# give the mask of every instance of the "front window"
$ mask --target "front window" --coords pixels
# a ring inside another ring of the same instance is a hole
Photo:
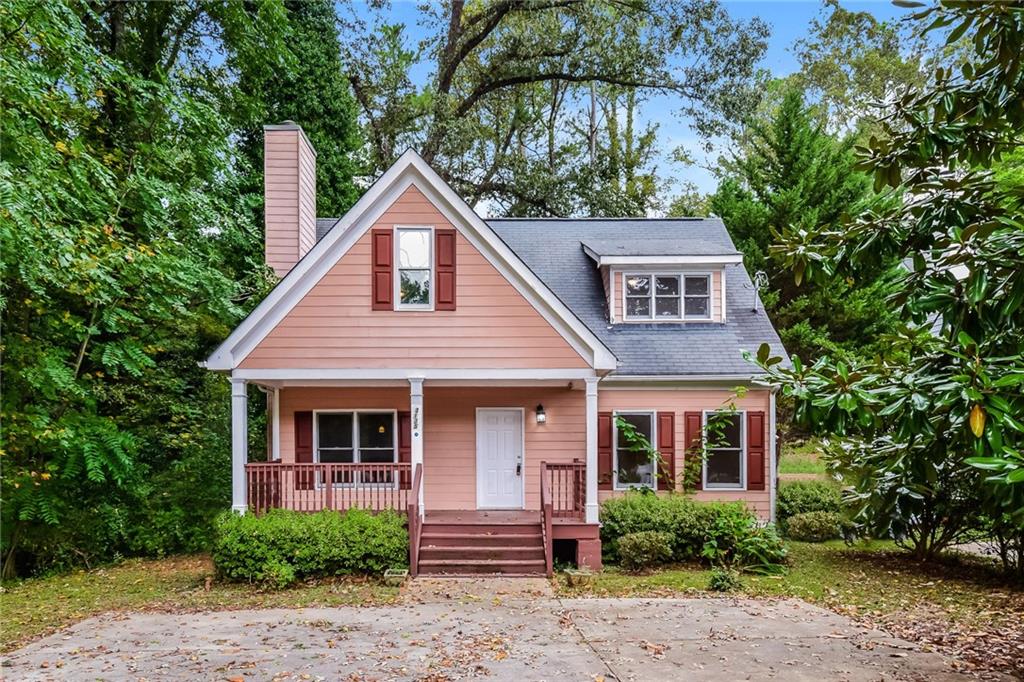
[[[395,425],[395,415],[391,412],[319,412],[317,418],[315,461],[322,463],[357,464],[377,464],[396,462]],[[366,483],[392,483],[393,471],[389,468],[363,467],[358,472],[348,471],[336,471],[333,476],[335,484],[347,484],[359,481]]]
[[[711,293],[710,276],[706,274],[695,275],[661,274],[628,274],[624,276],[625,288],[625,318],[631,320],[676,320],[685,319],[706,320],[710,319],[710,303]]]
[[[620,427],[619,420],[626,422],[636,434],[643,436],[649,445],[655,442],[654,433],[654,414],[650,412],[639,412],[635,413],[616,413],[615,418],[616,432],[614,457],[615,489],[627,489],[637,487],[655,488],[655,464],[653,453],[648,449],[640,447],[636,442],[631,442],[629,438],[629,429]]]
[[[709,442],[704,464],[704,488],[709,489],[743,489],[745,472],[745,448],[742,413],[705,413],[705,426]],[[707,429],[708,420],[714,420],[716,425]]]
[[[397,299],[401,308],[429,308],[431,304],[432,266],[431,230],[427,228],[397,228],[397,278],[398,294]]]

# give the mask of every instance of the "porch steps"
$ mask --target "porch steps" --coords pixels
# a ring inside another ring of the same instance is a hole
[[[438,521],[432,522],[427,516],[422,529],[418,564],[420,573],[427,575],[543,575],[545,571],[545,556],[540,522],[493,523],[488,521],[455,523]]]

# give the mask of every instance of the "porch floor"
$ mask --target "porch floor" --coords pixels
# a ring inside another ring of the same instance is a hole
[[[431,523],[462,524],[516,525],[530,523],[538,523],[542,521],[540,510],[426,510],[424,514],[424,520]],[[552,519],[552,525],[586,525],[584,521],[568,517],[556,517]]]

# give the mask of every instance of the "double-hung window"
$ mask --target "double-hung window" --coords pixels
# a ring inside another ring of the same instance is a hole
[[[620,419],[632,426],[636,433],[645,437],[650,444],[655,443],[655,416],[653,412],[622,412],[614,414],[615,434],[613,457],[614,487],[618,489],[627,489],[640,487],[655,488],[656,465],[651,451],[640,448],[626,438],[626,430],[619,427]]]
[[[704,412],[705,431],[708,440],[703,470],[703,488],[708,489],[744,489],[746,477],[746,445],[743,412],[720,413]],[[716,425],[712,428],[708,428],[708,420],[713,420]]]
[[[711,315],[711,291],[710,274],[626,274],[624,278],[625,288],[625,319],[630,320],[679,320],[683,319],[702,320],[709,320]]]
[[[432,230],[428,227],[405,228],[399,227],[396,231],[397,268],[396,273],[396,298],[399,309],[430,309],[433,301],[433,265]]]
[[[395,462],[397,453],[395,438],[395,412],[356,411],[317,412],[315,439],[315,461],[322,463],[357,464],[379,464]],[[347,484],[356,482],[390,484],[394,481],[392,469],[383,467],[376,468],[367,467],[359,471],[335,471],[334,484]]]

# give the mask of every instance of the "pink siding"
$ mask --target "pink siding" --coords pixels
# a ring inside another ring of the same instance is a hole
[[[712,321],[721,322],[722,318],[723,295],[722,290],[722,270],[711,270],[712,280]],[[624,322],[623,301],[623,271],[615,270],[613,274],[613,279],[612,283],[613,291],[614,322]],[[633,273],[644,272],[643,268],[629,271]]]
[[[428,383],[424,388],[424,488],[426,509],[476,509],[476,407],[523,408],[525,436],[524,464],[526,509],[539,509],[539,462],[571,462],[575,457],[585,461],[585,395],[583,391],[564,388],[452,387],[430,387]],[[305,410],[354,409],[409,410],[409,389],[405,387],[366,388],[335,388],[303,387],[281,389],[281,458],[284,463],[294,462],[294,412]],[[683,412],[719,408],[733,395],[728,390],[602,389],[599,395],[599,409],[603,411],[630,410],[670,411],[675,412],[676,470],[681,472],[685,447]],[[698,491],[694,497],[699,500],[744,500],[763,518],[769,515],[769,489],[762,491]],[[736,403],[739,409],[769,411],[768,391],[751,391]],[[546,425],[538,425],[533,415],[537,403],[543,404],[548,418]],[[603,501],[622,492],[601,490],[598,497]],[[769,458],[765,453],[766,481],[770,481]]]
[[[316,200],[315,195],[315,155],[300,129],[265,130],[265,260],[279,276],[284,276],[315,243]]]
[[[245,368],[584,368],[589,365],[466,238],[457,234],[457,309],[453,311],[371,311],[371,237],[368,231],[239,365]],[[373,227],[391,227],[397,224],[452,227],[441,213],[414,187],[409,188]]]
[[[585,392],[566,388],[448,387],[424,387],[424,492],[426,509],[476,509],[476,407],[524,408],[524,464],[526,508],[539,509],[539,469],[541,461],[570,462],[575,458],[585,459]],[[301,410],[356,409],[409,410],[409,388],[286,388],[281,390],[281,458],[284,463],[294,462],[294,413]],[[537,403],[542,403],[548,416],[547,424],[537,425],[533,413]]]
[[[733,395],[731,391],[710,389],[706,390],[638,389],[610,390],[602,389],[599,395],[599,410],[606,411],[643,410],[670,411],[675,412],[675,432],[676,472],[682,471],[684,453],[686,448],[683,413],[713,409],[723,406]],[[763,518],[768,518],[770,511],[770,496],[768,483],[771,479],[769,469],[770,465],[766,440],[765,469],[765,491],[699,491],[695,493],[695,500],[743,500]],[[770,392],[763,390],[752,390],[735,402],[738,409],[765,412],[767,422],[770,405]],[[599,494],[600,501],[623,493],[618,491],[602,490]]]

